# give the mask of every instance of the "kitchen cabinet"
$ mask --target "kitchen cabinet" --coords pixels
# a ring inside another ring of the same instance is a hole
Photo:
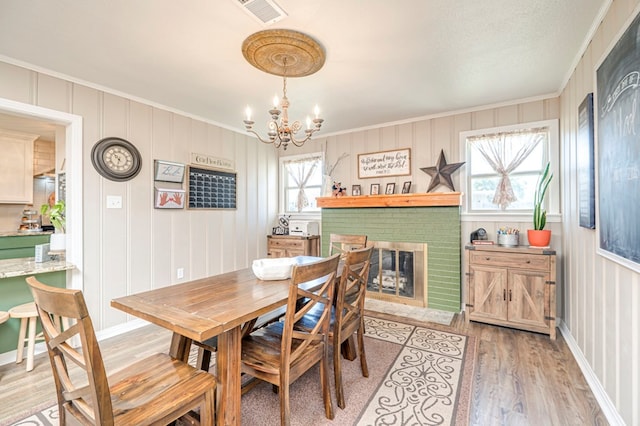
[[[11,204],[31,204],[33,201],[33,153],[34,141],[39,136],[29,134],[9,131],[0,129],[0,203]]]
[[[273,258],[303,256],[319,256],[320,249],[319,248],[320,237],[316,235],[308,236],[273,235],[272,235],[267,236],[268,242],[267,249],[268,253],[268,257]]]
[[[466,281],[466,321],[475,321],[547,334],[555,341],[556,335],[556,326],[555,322],[556,312],[556,263],[555,250],[532,248],[527,246],[510,248],[491,245],[485,246],[469,246],[465,247]]]

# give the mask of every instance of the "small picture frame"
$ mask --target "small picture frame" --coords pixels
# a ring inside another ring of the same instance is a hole
[[[177,189],[162,189],[156,188],[156,193],[154,207],[158,209],[180,209],[184,208],[185,204],[185,190]]]
[[[155,167],[154,180],[156,181],[171,182],[182,183],[184,179],[185,170],[185,166],[184,164],[165,161],[159,160],[155,160]]]
[[[370,194],[373,195],[378,195],[380,191],[380,184],[371,184]]]
[[[411,181],[405,181],[402,188],[402,194],[406,194],[410,193],[411,183]]]
[[[360,196],[361,194],[361,185],[352,185],[352,195],[355,196]]]
[[[387,183],[385,193],[386,195],[390,195],[394,194],[395,190],[395,183]]]

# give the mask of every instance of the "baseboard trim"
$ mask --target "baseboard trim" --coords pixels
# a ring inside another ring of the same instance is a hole
[[[613,402],[609,397],[597,376],[591,367],[588,361],[585,357],[581,349],[563,320],[558,320],[558,327],[584,376],[610,425],[619,425],[624,426],[625,422],[621,417]]]

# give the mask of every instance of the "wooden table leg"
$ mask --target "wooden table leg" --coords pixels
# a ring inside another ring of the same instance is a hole
[[[216,418],[218,426],[227,425],[239,425],[241,420],[241,345],[242,331],[240,325],[219,335],[216,359],[217,367]]]
[[[176,359],[180,360],[187,363],[191,346],[192,340],[186,337],[174,332],[173,334],[169,351],[169,355]]]

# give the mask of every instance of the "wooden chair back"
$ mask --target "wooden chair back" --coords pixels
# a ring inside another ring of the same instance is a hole
[[[336,290],[337,294],[336,299],[335,321],[333,333],[338,335],[334,343],[340,344],[353,334],[354,331],[363,323],[364,313],[364,307],[370,263],[373,247],[362,248],[364,249],[353,250],[346,253],[345,260],[341,275]]]
[[[305,351],[309,345],[319,342],[325,342],[325,350],[328,344],[327,337],[329,332],[331,311],[331,301],[333,300],[337,273],[339,262],[339,256],[335,255],[325,260],[306,265],[295,265],[292,271],[291,283],[285,316],[282,342],[281,346],[282,358],[282,371],[286,371]],[[304,331],[297,330],[293,327],[302,317],[317,306],[323,306],[323,311],[316,325],[312,328]],[[300,285],[316,280],[318,287],[312,291],[306,290]]]
[[[367,243],[367,235],[357,235],[335,234],[331,233],[329,241],[329,256],[338,253],[342,255],[347,252],[356,249],[360,249],[366,247]]]
[[[354,250],[346,253],[343,269],[336,290],[337,294],[333,320],[332,335],[334,371],[336,393],[336,397],[339,407],[346,408],[342,376],[340,351],[342,343],[351,338],[356,332],[358,341],[358,355],[363,376],[368,377],[368,368],[364,344],[364,335],[365,331],[364,320],[364,308],[369,270],[373,247],[367,247],[362,249]]]
[[[102,357],[84,298],[80,290],[61,289],[47,286],[39,282],[33,277],[28,277],[27,282],[30,287],[38,309],[53,371],[59,407],[67,404],[81,413],[94,424],[113,424],[113,412],[108,384]],[[73,380],[68,367],[71,362],[84,371],[83,380]],[[69,319],[71,324],[66,330],[62,330],[60,318]],[[71,340],[77,336],[80,344],[77,350],[73,345]]]
[[[215,377],[162,353],[158,353],[139,360],[108,377],[86,304],[81,291],[51,287],[41,283],[34,277],[28,277],[27,282],[33,295],[41,321],[51,363],[57,394],[60,424],[65,425],[71,416],[78,424],[107,426],[116,425],[165,425],[184,416],[190,417],[187,421],[191,424],[214,425]],[[189,413],[199,408],[199,420]],[[69,368],[74,363],[80,370],[73,368],[70,375]]]
[[[286,311],[283,321],[273,323],[250,334],[243,339],[242,348],[242,372],[278,386],[281,406],[281,425],[288,425],[290,421],[289,396],[289,385],[313,366],[319,362],[326,418],[334,419],[328,379],[328,338],[332,303],[340,256],[338,254],[311,264],[294,266],[292,274]],[[321,309],[317,323],[308,329],[297,329],[293,326],[306,314],[314,308]]]

